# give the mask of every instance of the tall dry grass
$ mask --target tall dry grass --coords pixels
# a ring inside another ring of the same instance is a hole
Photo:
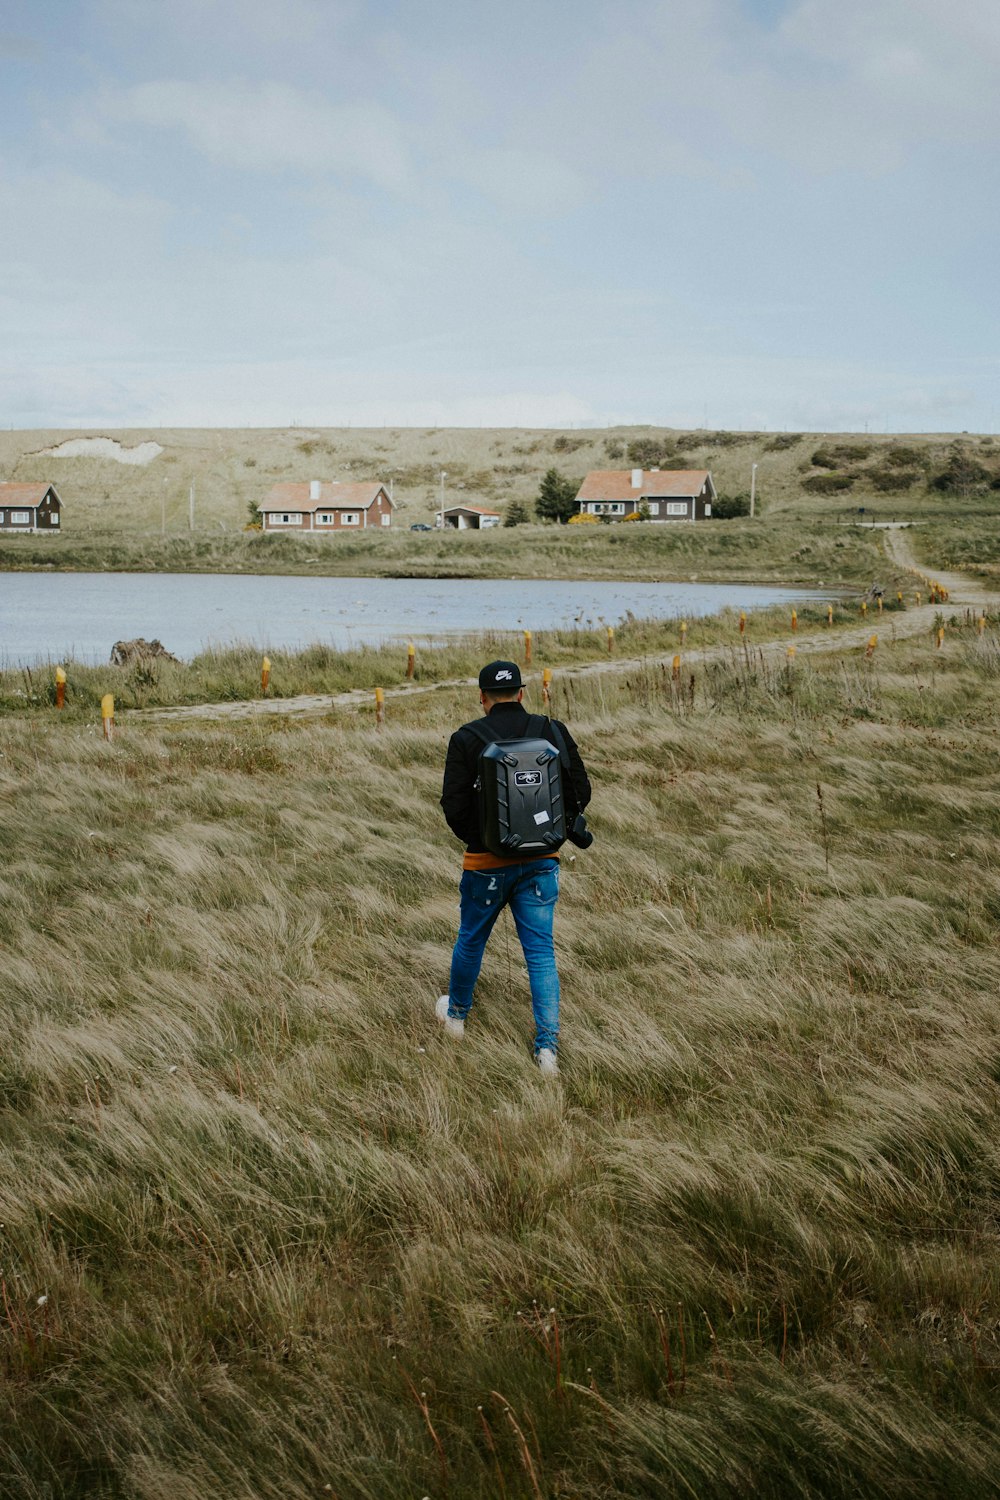
[[[970,633],[898,645],[873,666],[820,660],[777,669],[740,653],[698,674],[694,698],[651,670],[558,680],[556,711],[569,717],[595,778],[594,849],[564,856],[557,935],[564,992],[562,1077],[552,1085],[531,1067],[528,992],[516,942],[503,924],[492,941],[465,1043],[453,1046],[432,1019],[455,931],[458,851],[436,808],[446,733],[476,708],[468,689],[394,701],[384,730],[346,710],[312,723],[127,725],[109,747],[88,724],[23,714],[0,720],[0,1068],[0,1494],[26,1500],[102,1497],[548,1497],[995,1495],[996,1491],[998,1080],[997,643]]]

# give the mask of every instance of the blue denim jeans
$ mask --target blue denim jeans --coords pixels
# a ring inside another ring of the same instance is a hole
[[[558,893],[559,862],[546,857],[491,871],[463,871],[460,887],[460,928],[453,952],[449,986],[449,1016],[465,1019],[470,1010],[487,940],[505,904],[510,906],[528,970],[536,1032],[535,1053],[544,1048],[557,1051],[559,1027],[559,984],[553,944],[553,920]]]

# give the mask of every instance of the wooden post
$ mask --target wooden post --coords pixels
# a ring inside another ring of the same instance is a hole
[[[543,669],[542,684],[542,697],[544,705],[548,708],[551,704],[551,691],[552,669],[547,667]]]
[[[607,627],[607,648],[609,656],[613,654],[614,650],[614,638],[615,634],[613,626],[609,625]]]
[[[381,727],[384,722],[384,690],[380,687],[375,687],[375,704],[376,726]]]
[[[980,637],[984,634],[985,626],[985,616],[981,613],[977,621],[977,632]]]
[[[683,651],[686,643],[686,636],[688,628],[687,621],[681,621],[680,626],[680,644]]]
[[[797,622],[798,620],[797,611],[793,606],[791,613],[791,629],[793,633],[797,632]]]
[[[936,637],[936,644],[937,648],[942,648],[944,637],[944,626],[937,628]]]
[[[746,630],[746,612],[741,610],[739,618],[739,630],[741,635],[744,635]]]
[[[101,708],[104,738],[107,742],[112,740],[114,735],[114,698],[112,694],[106,694],[102,697]]]
[[[833,606],[830,602],[827,607],[827,625],[832,627],[833,621]]]
[[[865,653],[866,659],[871,659],[876,649],[878,642],[878,638],[876,634],[872,634],[868,641]]]
[[[523,630],[524,644],[524,659],[526,665],[530,665],[532,661],[532,634],[530,629]]]
[[[58,665],[55,672],[55,684],[56,706],[60,710],[64,707],[65,697],[66,674],[64,669]]]
[[[269,684],[271,665],[269,657],[265,655],[262,660],[261,681],[261,689],[262,695],[266,695],[269,688]]]
[[[675,684],[680,682],[681,668],[681,658],[680,654],[674,654],[672,662],[672,680]]]
[[[406,676],[407,679],[413,679],[415,671],[415,644],[411,641],[408,642]]]

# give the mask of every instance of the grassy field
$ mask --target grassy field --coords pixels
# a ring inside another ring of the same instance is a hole
[[[0,569],[31,567],[455,576],[687,577],[742,578],[859,583],[870,569],[877,544],[846,527],[860,516],[965,525],[973,530],[1000,510],[1000,443],[987,437],[682,432],[649,428],[564,431],[447,429],[142,430],[106,433],[127,447],[154,441],[163,450],[146,466],[126,465],[108,458],[52,456],[44,451],[80,434],[65,432],[0,432],[0,479],[53,481],[65,501],[63,536],[40,539],[0,538]],[[551,527],[443,537],[408,533],[411,522],[432,520],[440,498],[439,474],[446,471],[445,502],[487,505],[504,512],[514,500],[532,507],[542,475],[550,466],[577,481],[591,468],[627,467],[633,462],[646,467],[709,467],[721,494],[747,493],[753,464],[757,465],[758,520],[685,527],[595,528],[583,536]],[[391,481],[399,507],[393,533],[315,540],[243,536],[250,503],[261,501],[275,481],[315,479]],[[191,486],[195,491],[196,530],[188,531]],[[948,490],[933,487],[945,474]]]
[[[307,1500],[771,1497],[995,1496],[998,1467],[1000,1080],[996,751],[1000,639],[957,627],[938,651],[926,640],[779,667],[733,651],[676,694],[658,670],[559,679],[555,710],[571,722],[595,778],[594,849],[564,859],[557,936],[564,990],[562,1077],[547,1083],[531,1066],[527,984],[511,932],[497,929],[464,1043],[447,1040],[432,1020],[454,937],[458,851],[436,807],[447,732],[476,709],[468,689],[392,701],[385,729],[346,709],[319,721],[200,725],[126,721],[112,746],[88,723],[41,710],[0,718],[0,925],[5,997],[0,1013],[0,1494],[13,1500]]]

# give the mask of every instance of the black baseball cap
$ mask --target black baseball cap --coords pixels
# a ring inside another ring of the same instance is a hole
[[[519,667],[516,662],[497,660],[486,665],[479,674],[479,687],[482,692],[503,694],[517,691],[523,686]]]

